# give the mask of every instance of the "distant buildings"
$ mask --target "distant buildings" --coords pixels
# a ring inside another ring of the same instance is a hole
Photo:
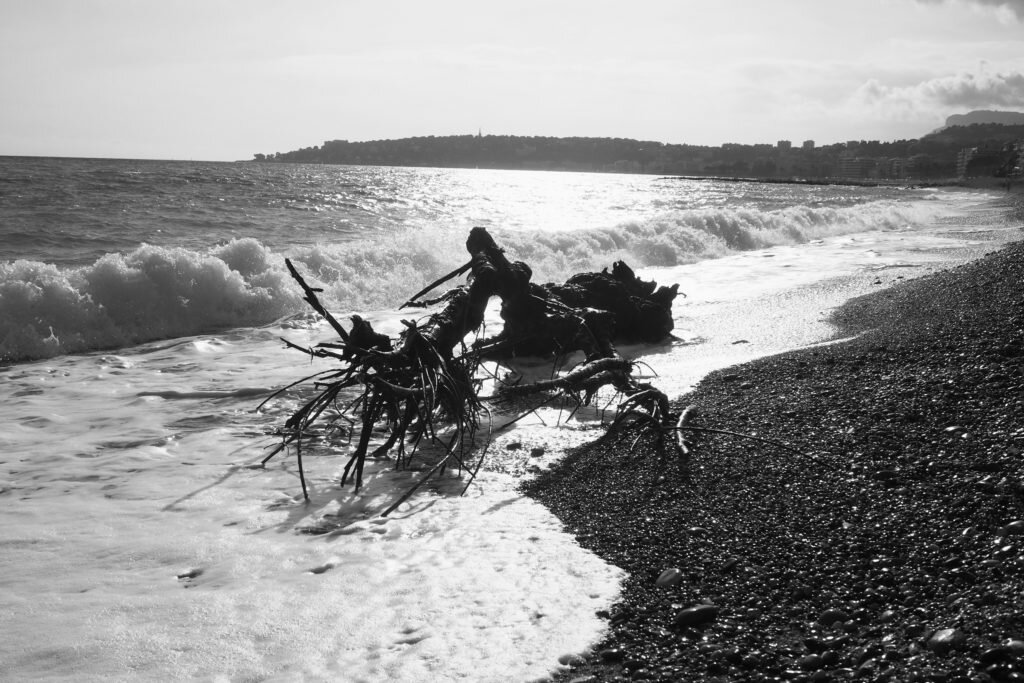
[[[968,164],[977,152],[978,148],[976,147],[961,149],[957,156],[957,163],[956,170],[958,178],[964,178],[965,177]]]
[[[848,150],[839,154],[837,170],[839,177],[849,179],[858,179],[870,177],[871,172],[874,168],[875,164],[873,159],[858,156],[855,151]]]
[[[1005,143],[1001,145],[986,145],[962,148],[957,156],[956,165],[957,178],[992,176],[1007,177],[1021,174],[1021,161],[1024,150],[1024,141],[1018,141],[1013,143]]]
[[[744,178],[874,181],[922,181],[1019,174],[1024,156],[1024,126],[976,126],[954,127],[916,139],[891,141],[856,140],[819,146],[811,139],[795,147],[790,140],[779,140],[774,144],[724,144],[719,147],[673,144],[617,138],[565,138],[474,134],[351,142],[343,139],[325,141],[322,146],[269,155],[255,154],[255,161],[393,166],[484,168],[579,171]]]

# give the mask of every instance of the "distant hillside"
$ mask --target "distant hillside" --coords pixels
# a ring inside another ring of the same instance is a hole
[[[982,175],[1004,175],[1016,168],[1018,143],[1024,139],[1024,125],[977,124],[951,126],[917,139],[887,142],[862,140],[819,146],[809,140],[797,146],[786,140],[773,144],[728,144],[712,147],[617,138],[569,138],[499,135],[454,135],[366,141],[329,140],[320,145],[282,153],[254,155],[254,161],[269,162],[391,166],[640,173],[667,175],[775,179],[829,179],[928,180],[949,179],[965,173],[958,165],[958,156],[964,148],[977,148],[998,161],[995,168]]]
[[[1017,141],[1024,140],[1024,120],[1019,124],[1013,125],[994,123],[976,123],[968,125],[958,125],[946,127],[922,137],[920,143],[933,149],[937,146],[949,148],[957,150],[964,147],[996,147]]]
[[[957,114],[949,116],[946,120],[945,127],[960,126],[968,126],[976,124],[995,124],[1011,126],[1024,125],[1024,113],[1017,112],[986,110],[977,110],[964,114]]]

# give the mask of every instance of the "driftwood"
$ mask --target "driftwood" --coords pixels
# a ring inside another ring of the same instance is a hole
[[[679,286],[663,287],[640,280],[626,264],[618,261],[609,272],[578,274],[561,284],[536,285],[528,264],[509,261],[485,228],[473,228],[465,242],[470,261],[411,297],[403,306],[442,305],[421,323],[404,320],[405,330],[396,341],[374,331],[370,322],[353,315],[348,330],[332,316],[290,261],[285,262],[311,307],[326,319],[339,338],[307,349],[285,341],[288,347],[338,362],[338,368],[310,376],[280,391],[311,381],[316,394],[297,409],[280,431],[283,440],[262,462],[294,445],[304,495],[309,500],[302,460],[302,443],[314,437],[346,436],[357,441],[340,479],[343,486],[351,479],[357,491],[361,488],[366,457],[394,456],[397,467],[405,467],[424,441],[442,446],[445,452],[414,488],[445,465],[466,468],[484,407],[478,393],[478,373],[482,360],[508,360],[520,356],[562,357],[581,350],[586,360],[566,375],[530,384],[499,385],[497,398],[553,392],[587,404],[601,387],[610,387],[625,397],[613,426],[637,420],[657,433],[660,445],[672,428],[667,397],[652,386],[635,381],[634,364],[618,355],[615,342],[659,342],[669,337],[673,326],[671,310]],[[466,336],[481,328],[490,297],[500,297],[503,328],[497,335],[466,345]],[[420,301],[432,288],[469,271],[469,284],[457,286],[431,302]],[[376,429],[385,433],[384,443],[370,452],[371,433]]]

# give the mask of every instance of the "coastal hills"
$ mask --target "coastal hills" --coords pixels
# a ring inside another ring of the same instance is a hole
[[[947,118],[945,127],[960,126],[968,126],[976,124],[997,124],[1013,126],[1017,126],[1024,125],[1024,113],[1020,112],[1011,112],[987,110],[976,110],[966,114],[952,115]]]
[[[940,180],[969,177],[1003,177],[1019,174],[1024,146],[1024,113],[983,111],[948,117],[947,126],[920,138],[888,142],[857,140],[819,146],[809,139],[796,146],[784,139],[774,144],[726,144],[716,147],[616,138],[473,135],[433,136],[355,142],[336,140],[290,152],[254,155],[254,161],[325,164],[642,173],[665,175],[733,177],[768,179],[815,179]]]

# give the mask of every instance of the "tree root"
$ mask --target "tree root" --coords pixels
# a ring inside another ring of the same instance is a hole
[[[481,413],[487,411],[478,394],[480,362],[526,354],[562,356],[581,349],[588,360],[564,375],[529,384],[498,384],[498,399],[542,393],[565,397],[581,405],[588,404],[603,386],[626,397],[616,416],[641,415],[664,428],[668,415],[668,400],[660,391],[633,378],[634,363],[617,355],[614,340],[662,341],[672,329],[671,305],[678,287],[664,288],[638,279],[627,265],[617,262],[611,272],[580,274],[563,285],[532,285],[530,268],[523,262],[510,262],[484,228],[473,228],[466,242],[471,261],[425,287],[402,306],[417,306],[420,298],[441,284],[469,271],[471,282],[453,288],[436,300],[444,305],[421,322],[402,321],[407,329],[394,341],[374,331],[370,323],[353,314],[348,330],[328,311],[317,296],[322,290],[310,286],[289,260],[285,263],[302,290],[306,301],[332,327],[338,338],[306,349],[285,340],[286,347],[340,364],[338,368],[311,375],[276,392],[268,401],[297,385],[311,382],[316,393],[296,409],[280,431],[282,441],[261,463],[294,445],[305,500],[310,500],[302,458],[303,442],[341,431],[357,441],[342,472],[341,486],[351,483],[358,492],[363,485],[365,459],[394,455],[397,468],[406,467],[424,443],[440,446],[442,454],[421,479],[383,514],[389,514],[434,474],[452,464],[472,472],[467,487],[479,470],[490,441],[490,428],[484,449],[473,469],[467,463],[479,430]],[[485,308],[492,295],[500,297],[504,328],[496,337],[466,346],[463,339],[481,327]],[[384,443],[370,451],[371,436],[375,429],[385,433]]]

